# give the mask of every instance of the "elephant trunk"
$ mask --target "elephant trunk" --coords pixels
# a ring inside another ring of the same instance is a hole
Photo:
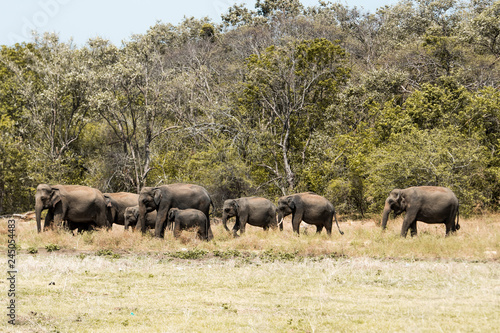
[[[35,208],[36,220],[38,233],[42,232],[41,231],[41,213],[43,209],[43,204],[37,202],[35,206]]]
[[[144,204],[140,204],[139,207],[139,213],[137,222],[135,230],[141,230],[142,234],[146,232],[146,218],[147,210],[145,205]]]
[[[280,230],[281,231],[283,231],[284,214],[282,212],[278,212],[278,217],[277,219]]]
[[[382,224],[381,226],[383,230],[385,230],[387,225],[388,218],[391,211],[391,207],[386,201],[385,206],[383,211],[382,220]]]
[[[230,232],[229,227],[228,229],[227,224],[228,214],[224,212],[222,218],[222,222],[224,227],[227,232]]]
[[[124,226],[124,230],[127,231],[128,231],[130,224],[129,220],[126,218],[125,217]]]

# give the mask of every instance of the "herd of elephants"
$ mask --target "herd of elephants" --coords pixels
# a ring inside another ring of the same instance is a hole
[[[41,223],[41,212],[47,210],[43,229],[62,226],[70,230],[84,231],[96,228],[111,228],[113,224],[123,225],[126,230],[130,227],[146,232],[148,228],[154,229],[155,236],[163,238],[166,228],[173,229],[173,234],[177,238],[183,230],[196,228],[198,238],[209,241],[213,238],[209,215],[213,202],[207,190],[199,185],[179,183],[154,187],[143,187],[139,194],[123,192],[115,193],[103,193],[97,189],[78,185],[56,185],[40,184],[37,188],[35,198],[35,212],[38,232],[42,232]],[[334,219],[340,234],[344,234],[340,229],[334,207],[331,202],[322,196],[311,191],[280,197],[277,206],[268,199],[260,197],[245,197],[225,200],[223,207],[222,220],[225,229],[229,232],[226,220],[235,216],[235,223],[232,231],[234,236],[244,233],[246,224],[261,227],[265,230],[279,227],[283,231],[283,218],[291,214],[293,231],[298,234],[301,221],[316,226],[318,234],[325,228],[330,235]],[[412,236],[417,235],[417,221],[429,223],[445,223],[447,235],[459,229],[459,203],[454,193],[446,187],[421,186],[393,190],[386,199],[382,217],[382,228],[385,230],[390,211],[396,216],[406,211],[400,235],[405,238],[409,229]]]

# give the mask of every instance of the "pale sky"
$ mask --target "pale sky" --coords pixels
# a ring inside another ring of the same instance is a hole
[[[182,21],[184,17],[194,17],[199,19],[207,16],[217,23],[221,23],[221,14],[227,13],[228,8],[236,4],[246,4],[249,9],[255,9],[255,0],[179,0],[175,1],[147,0],[23,0],[15,1],[1,0],[0,7],[0,45],[11,45],[22,42],[28,42],[32,40],[31,32],[35,29],[38,33],[49,32],[54,32],[58,34],[63,42],[72,39],[76,45],[83,46],[90,38],[101,37],[109,40],[114,44],[120,47],[123,40],[129,40],[132,34],[142,34],[158,21],[176,25]],[[369,12],[373,12],[380,7],[397,3],[399,0],[331,0],[331,2],[339,2],[350,7],[361,7]],[[305,7],[317,5],[319,0],[300,0]]]

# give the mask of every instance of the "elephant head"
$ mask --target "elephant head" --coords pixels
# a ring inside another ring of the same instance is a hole
[[[124,229],[127,230],[130,226],[134,226],[135,227],[137,223],[139,215],[139,211],[137,206],[133,207],[127,207],[124,212]]]
[[[104,194],[104,198],[106,207],[106,217],[109,223],[111,224],[115,223],[118,213],[117,207],[112,198]]]
[[[296,202],[295,204],[294,196],[286,196],[288,197],[281,198],[278,202],[277,213],[278,211],[278,222],[281,232],[283,229],[283,221],[284,217],[289,215],[293,213],[296,209]]]
[[[394,210],[394,218],[400,214],[406,210],[407,203],[406,202],[405,196],[402,190],[398,189],[394,189],[389,195],[385,202],[382,219],[382,229],[386,229],[387,222],[390,212]]]
[[[176,216],[179,210],[180,209],[175,208],[171,208],[169,211],[168,216],[168,222],[175,222]]]
[[[231,199],[224,201],[222,219],[223,225],[226,231],[230,232],[230,231],[227,226],[227,220],[232,217],[237,216],[239,216],[239,205],[237,201],[238,200]]]
[[[156,188],[150,187],[144,187],[141,191],[139,195],[139,218],[137,227],[140,228],[143,233],[146,232],[146,214],[155,210],[158,210],[162,197],[162,193],[160,188],[154,187]]]
[[[39,184],[37,188],[35,196],[35,212],[36,216],[37,228],[38,232],[41,232],[41,212],[45,209],[53,209],[56,205],[61,199],[60,192],[58,188],[54,188],[47,184]]]

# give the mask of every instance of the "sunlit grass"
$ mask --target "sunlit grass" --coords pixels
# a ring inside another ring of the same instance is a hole
[[[155,256],[127,255],[117,259],[107,256],[92,255],[81,257],[71,254],[29,255],[25,254],[19,256],[18,327],[10,332],[50,331],[71,332],[147,332],[226,332],[281,332],[286,331],[321,332],[456,331],[494,331],[500,324],[498,313],[498,266],[490,262],[484,263],[380,260],[368,258],[313,259],[244,262],[244,258],[189,260],[162,260]]]
[[[493,331],[499,326],[500,269],[498,265],[500,241],[500,218],[493,215],[463,220],[456,235],[444,237],[444,226],[418,224],[419,237],[399,238],[402,219],[392,220],[384,233],[372,219],[357,221],[342,219],[343,237],[334,231],[331,236],[316,233],[312,226],[299,236],[292,233],[290,222],[286,222],[284,231],[266,231],[249,226],[245,235],[234,239],[220,224],[213,225],[214,240],[210,242],[198,240],[194,232],[184,232],[179,240],[169,232],[163,240],[133,232],[124,232],[122,228],[75,235],[62,231],[37,232],[34,221],[17,223],[18,264],[17,301],[18,326],[14,329],[2,321],[0,331],[17,332],[235,332],[298,332]],[[5,220],[0,222],[0,246],[7,249],[7,229]]]

